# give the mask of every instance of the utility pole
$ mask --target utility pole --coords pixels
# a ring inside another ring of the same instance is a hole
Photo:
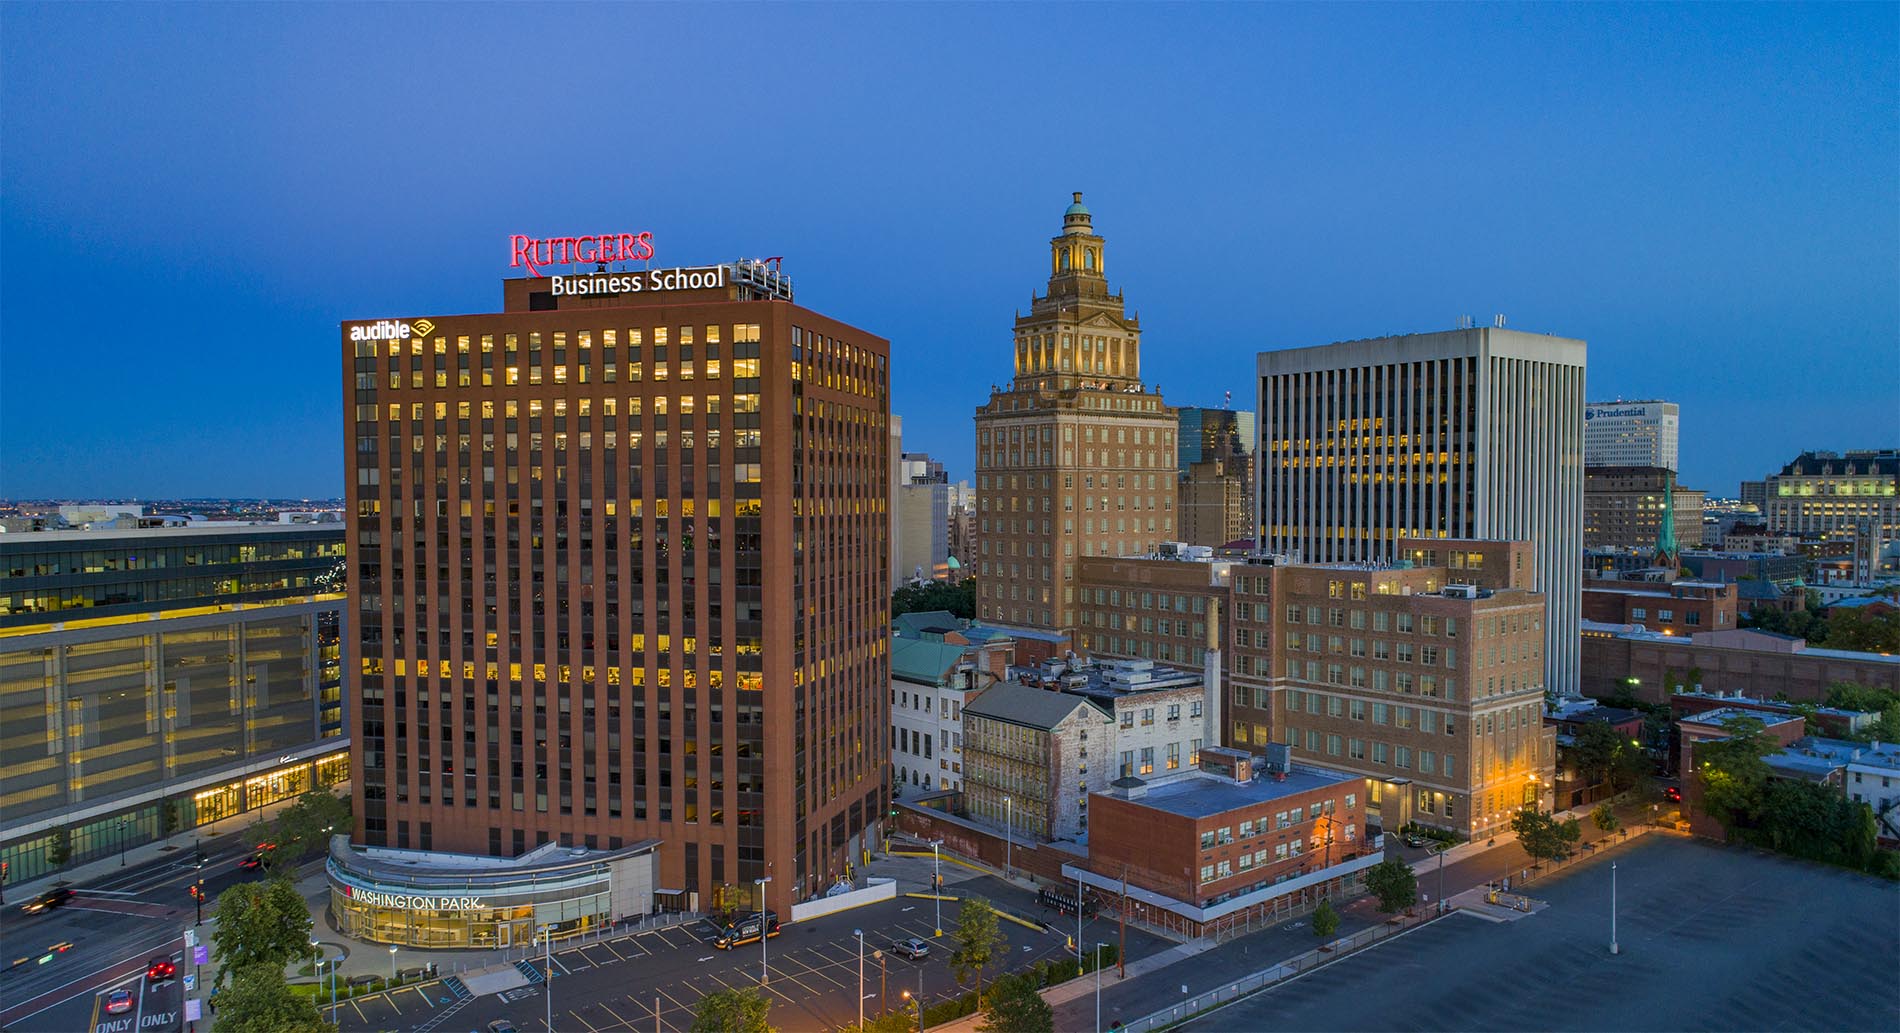
[[[1443,914],[1446,910],[1443,879],[1444,873],[1444,854],[1448,848],[1446,844],[1440,843],[1438,851],[1438,913]]]
[[[1118,968],[1118,979],[1125,979],[1126,967],[1126,921],[1128,905],[1127,894],[1127,864],[1124,864],[1121,889],[1121,903],[1119,921]]]
[[[1077,880],[1078,890],[1076,899],[1077,927],[1075,942],[1079,961],[1083,947],[1083,898],[1084,886],[1082,876],[1078,869]]]

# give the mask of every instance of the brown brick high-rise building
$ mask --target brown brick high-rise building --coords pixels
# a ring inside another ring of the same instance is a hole
[[[1046,295],[1032,297],[1031,311],[1015,320],[1013,381],[976,410],[978,492],[978,618],[997,623],[1063,631],[1073,626],[1075,564],[1079,557],[1145,555],[1175,537],[1176,413],[1140,380],[1138,319],[1125,314],[1122,295],[1110,291],[1104,274],[1104,240],[1093,232],[1091,215],[1078,192],[1064,214],[1063,232],[1051,240],[1051,272]]]
[[[503,312],[342,324],[351,541],[357,842],[379,846],[515,857],[546,841],[605,850],[657,839],[656,889],[713,895],[770,875],[769,899],[778,910],[826,888],[873,839],[888,796],[889,459],[887,341],[792,303],[789,281],[755,264],[505,280]]]

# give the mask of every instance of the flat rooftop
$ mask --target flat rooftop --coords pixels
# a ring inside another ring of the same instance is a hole
[[[1686,715],[1678,720],[1678,725],[1687,725],[1691,724],[1720,729],[1730,719],[1743,718],[1756,720],[1770,726],[1801,719],[1792,715],[1765,714],[1760,711],[1737,707],[1722,707],[1690,715]]]
[[[277,536],[304,538],[317,536],[342,537],[348,526],[345,522],[255,523],[234,522],[202,522],[179,526],[132,528],[68,529],[0,532],[0,545],[41,548],[51,545],[84,544],[95,546],[116,539],[148,540],[237,535]]]
[[[1145,794],[1127,802],[1178,815],[1197,819],[1328,788],[1349,782],[1362,781],[1366,776],[1322,768],[1295,765],[1283,780],[1271,774],[1260,774],[1250,782],[1242,783],[1213,773],[1193,772],[1164,781],[1150,783]]]

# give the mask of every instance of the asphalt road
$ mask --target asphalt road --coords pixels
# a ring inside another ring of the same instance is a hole
[[[185,1028],[183,1016],[183,980],[177,977],[156,982],[145,979],[145,968],[143,964],[135,974],[114,981],[101,988],[90,998],[91,1018],[85,1027],[64,1027],[73,1030],[85,1029],[91,1033],[175,1033]],[[133,1008],[117,1015],[107,1011],[109,996],[119,989],[129,990],[133,996]],[[178,977],[190,972],[189,967],[180,964]],[[183,954],[172,955],[175,963],[182,960]]]
[[[1900,1029],[1900,1002],[1893,996],[1895,958],[1900,956],[1900,916],[1894,885],[1856,874],[1703,841],[1655,836],[1540,880],[1526,890],[1551,906],[1522,920],[1495,924],[1461,914],[1439,921],[1205,1016],[1184,1028],[1209,1033],[1239,1029],[1418,1030],[1849,1030]],[[1615,861],[1618,954],[1610,954],[1611,861]]]
[[[87,1023],[100,993],[144,973],[146,960],[161,954],[183,957],[183,932],[196,921],[196,911],[187,889],[203,877],[208,901],[233,884],[263,877],[263,873],[239,870],[237,863],[251,852],[241,833],[205,842],[207,860],[202,869],[195,865],[193,851],[188,845],[162,859],[132,866],[87,884],[74,884],[75,898],[61,908],[31,916],[19,910],[24,900],[9,899],[0,917],[0,1026],[10,1033],[71,1033],[84,1029],[103,1030],[103,1005],[97,1022]],[[121,1027],[125,1031],[160,1028],[149,1024]],[[168,992],[180,996],[182,982]]]
[[[756,942],[728,951],[714,949],[692,925],[556,951],[553,986],[553,1029],[565,1033],[655,1030],[670,1031],[686,1030],[701,997],[724,988],[757,988],[764,960],[773,1026],[789,1031],[834,1029],[857,1021],[859,993],[858,929],[864,930],[863,1003],[866,1018],[906,1006],[903,990],[934,1004],[971,988],[957,984],[946,963],[958,902],[943,901],[944,938],[934,938],[933,900],[900,898],[788,926],[761,951]],[[506,1018],[527,1033],[547,1030],[548,986],[537,984],[459,1004],[435,988],[405,992],[389,1003],[373,1000],[362,1007],[342,1005],[337,1017],[344,1032],[415,1028],[438,1020],[442,1029],[484,1029],[493,1019]],[[985,974],[986,982],[1002,971],[1065,956],[1073,925],[1058,921],[1054,931],[1033,930],[1006,920],[998,923],[1008,942],[1004,960]],[[983,895],[1033,918],[1037,913],[1017,898],[1030,896],[986,877],[959,884],[953,892]],[[913,936],[931,944],[931,956],[918,962],[892,955],[887,949],[892,941]],[[1084,939],[1114,942],[1117,932],[1112,921],[1094,920],[1084,924]],[[1131,933],[1131,953],[1161,949],[1167,945],[1144,934]],[[884,950],[882,965],[872,952]]]

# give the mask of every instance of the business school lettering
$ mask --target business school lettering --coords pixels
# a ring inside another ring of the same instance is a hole
[[[727,271],[725,266],[707,267],[662,269],[622,274],[595,274],[575,276],[554,275],[549,279],[553,296],[595,296],[715,288],[727,286]]]
[[[485,906],[484,898],[473,896],[432,896],[386,893],[362,890],[352,894],[353,898],[370,905],[400,910],[426,910],[449,911],[480,910]]]

